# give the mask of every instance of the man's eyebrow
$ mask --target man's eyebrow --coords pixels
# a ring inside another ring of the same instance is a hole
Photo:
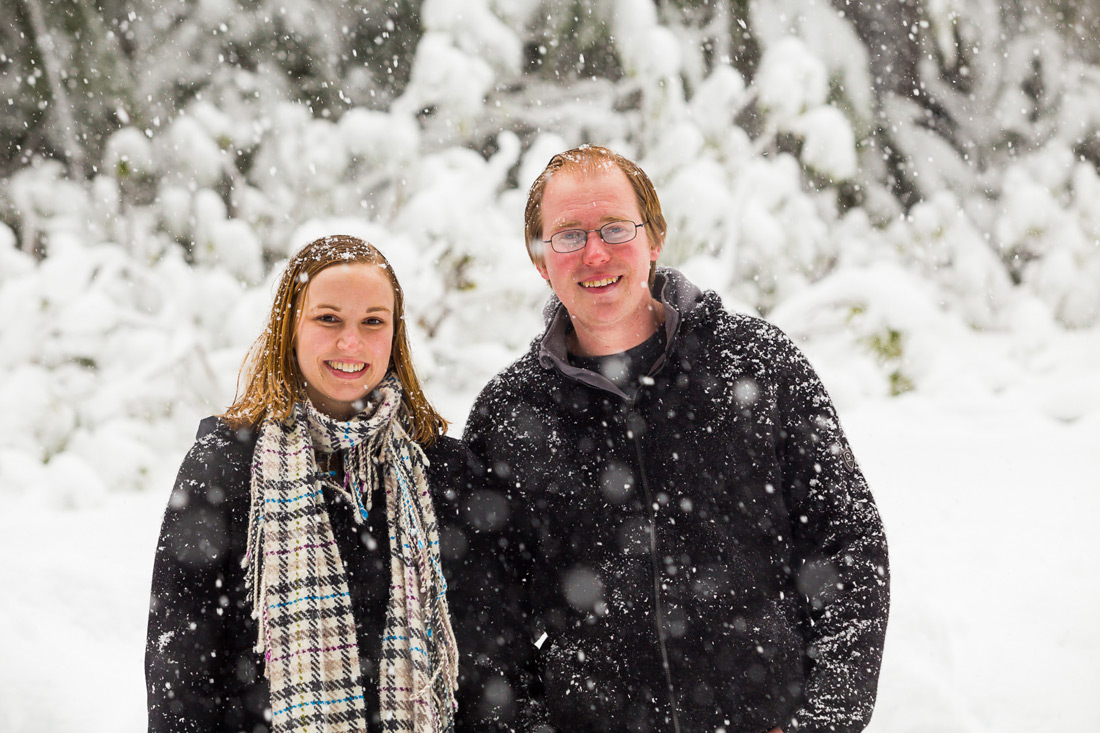
[[[582,227],[578,220],[573,219],[550,224],[550,229],[581,229]],[[624,214],[610,214],[603,217],[599,220],[603,224],[619,221],[632,221],[631,217]]]
[[[575,220],[564,220],[566,221],[554,222],[549,224],[550,229],[579,228],[579,223]]]

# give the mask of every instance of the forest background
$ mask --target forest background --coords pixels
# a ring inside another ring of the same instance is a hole
[[[36,731],[140,729],[143,614],[159,515],[198,418],[222,410],[234,394],[236,371],[270,304],[273,277],[289,254],[313,237],[341,231],[371,239],[391,258],[407,291],[415,354],[432,396],[459,433],[473,395],[536,334],[547,289],[527,260],[521,241],[525,190],[552,154],[586,141],[607,145],[640,162],[657,185],[671,229],[661,260],[722,295],[728,307],[767,317],[798,339],[836,400],[886,517],[895,567],[895,605],[875,731],[1020,731],[1092,723],[1085,706],[1100,680],[1100,634],[1086,614],[1100,599],[1095,532],[1100,400],[1100,4],[1070,0],[903,0],[887,3],[810,0],[422,0],[95,0],[1,0],[0,5],[0,447],[0,585],[0,626],[12,645],[0,660],[0,729]],[[59,682],[108,658],[107,673],[82,675],[72,711],[48,703]]]

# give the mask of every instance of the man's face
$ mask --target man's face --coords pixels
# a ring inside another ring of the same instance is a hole
[[[582,353],[596,354],[601,350],[591,348],[595,343],[626,342],[629,348],[645,340],[653,331],[652,299],[648,285],[650,263],[656,261],[660,248],[651,248],[650,228],[640,227],[634,240],[618,244],[606,244],[597,232],[590,232],[584,248],[561,254],[545,243],[543,264],[537,267],[569,312]],[[611,222],[626,221],[642,224],[643,220],[634,191],[624,173],[615,166],[595,172],[561,170],[547,182],[542,200],[543,240],[549,240],[555,233],[569,229],[595,230]]]

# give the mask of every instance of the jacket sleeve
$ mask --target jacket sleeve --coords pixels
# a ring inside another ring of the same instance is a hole
[[[182,464],[165,513],[154,559],[145,662],[149,732],[210,731],[223,729],[224,709],[229,682],[223,663],[225,645],[226,565],[240,559],[230,557],[230,515],[226,507],[227,481],[234,478],[225,466],[224,456],[213,450],[214,436],[208,436],[195,443]]]
[[[798,588],[808,602],[805,626],[808,676],[802,704],[784,730],[805,731],[861,731],[869,722],[875,701],[889,606],[889,574],[887,548],[883,524],[867,484],[857,464],[827,392],[805,357],[785,336],[780,336],[776,359],[781,375],[778,397],[784,487],[791,512],[794,561],[792,568]]]
[[[478,641],[470,647],[472,665],[481,669],[481,681],[472,680],[484,690],[480,704],[483,711],[492,707],[487,700],[496,689],[508,703],[497,707],[495,730],[532,731],[547,723],[533,632],[528,568],[534,543],[527,529],[530,518],[510,485],[493,468],[500,455],[516,456],[516,452],[501,448],[508,443],[508,420],[504,414],[513,402],[495,379],[477,398],[466,423],[463,439],[469,450],[471,471],[469,490],[460,503],[461,522],[469,540],[468,560],[464,564],[467,588],[461,610]],[[483,714],[470,718],[477,723],[472,730],[489,730]]]

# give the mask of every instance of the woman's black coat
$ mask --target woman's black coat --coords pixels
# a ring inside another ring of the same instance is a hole
[[[234,431],[214,417],[202,421],[196,442],[183,462],[165,514],[154,563],[146,655],[149,732],[266,731],[270,725],[269,692],[261,654],[252,651],[258,637],[241,564],[245,551],[250,495],[250,466],[257,436],[250,431]],[[503,671],[499,651],[509,639],[485,625],[499,621],[501,574],[498,541],[480,530],[486,514],[471,507],[466,450],[459,441],[444,437],[425,451],[430,462],[429,479],[438,520],[450,607],[461,659],[457,730],[492,730],[495,718],[509,718],[512,694],[502,680],[516,677]],[[355,524],[351,508],[326,490],[330,520],[347,573],[353,604],[368,711],[378,714],[375,661],[379,658],[390,580],[385,512],[371,512],[371,526]]]

